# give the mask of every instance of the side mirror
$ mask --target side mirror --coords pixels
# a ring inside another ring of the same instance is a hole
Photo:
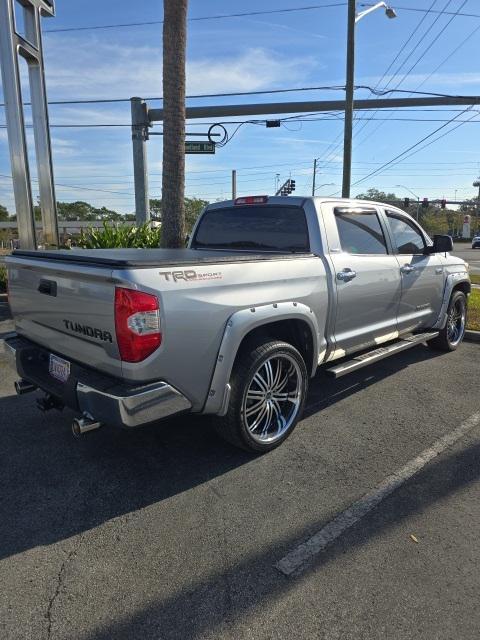
[[[433,246],[428,247],[428,253],[445,253],[453,251],[453,241],[450,235],[434,235]]]

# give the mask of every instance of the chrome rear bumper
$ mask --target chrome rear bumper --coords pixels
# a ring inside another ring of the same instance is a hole
[[[8,360],[20,377],[59,399],[64,405],[93,417],[96,421],[126,427],[135,427],[159,420],[190,409],[191,405],[190,401],[176,389],[163,380],[141,385],[130,385],[124,381],[100,374],[75,363],[72,367],[72,372],[68,382],[63,385],[51,377],[48,372],[48,364],[38,364],[49,360],[45,357],[49,352],[45,349],[16,334],[11,334],[4,340],[4,351]]]
[[[79,407],[82,412],[93,416],[95,420],[107,423],[112,423],[126,427],[135,427],[168,417],[191,408],[191,403],[177,390],[165,382],[157,382],[139,389],[132,388],[131,392],[116,393],[101,391],[80,382],[77,385],[77,396]]]

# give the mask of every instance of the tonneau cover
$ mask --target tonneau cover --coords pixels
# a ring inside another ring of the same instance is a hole
[[[125,268],[142,268],[178,266],[188,264],[202,264],[247,261],[254,261],[288,259],[308,256],[312,254],[269,252],[259,253],[244,251],[238,251],[191,249],[79,249],[50,251],[40,250],[15,250],[11,255],[18,258],[46,260],[74,263],[96,266],[105,266],[118,269]]]

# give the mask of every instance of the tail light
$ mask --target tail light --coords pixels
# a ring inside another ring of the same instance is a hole
[[[157,296],[129,289],[117,287],[115,291],[115,322],[117,343],[122,361],[129,362],[139,362],[144,360],[160,346],[162,338],[160,330],[159,302]]]

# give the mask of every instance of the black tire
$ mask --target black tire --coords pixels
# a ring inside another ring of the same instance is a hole
[[[237,357],[230,380],[231,392],[227,415],[215,419],[215,431],[229,443],[248,451],[262,453],[270,451],[280,445],[292,432],[302,415],[308,388],[308,375],[305,363],[300,353],[290,344],[277,340],[264,343],[248,345]],[[245,413],[254,410],[260,414],[265,405],[265,417],[259,421],[258,427],[264,426],[261,433],[251,433],[256,420],[256,414],[249,418]],[[270,391],[264,389],[255,381],[260,379],[265,382],[263,376],[268,377],[268,366],[270,371]],[[277,434],[270,434],[270,426],[277,428]],[[288,413],[289,403],[293,404],[292,413]],[[287,378],[287,385],[281,388],[280,384]],[[246,396],[257,394],[253,400]],[[280,396],[290,396],[291,392],[291,397],[279,399]],[[281,376],[276,387],[277,376]],[[295,390],[289,391],[295,383]],[[283,416],[283,412],[287,414],[288,420]],[[253,420],[252,424],[248,424],[248,419]],[[262,441],[264,430],[266,435]],[[287,393],[282,392],[288,388]]]
[[[450,300],[447,312],[447,321],[444,328],[440,332],[438,336],[427,343],[432,349],[450,352],[456,350],[462,341],[465,333],[467,309],[467,299],[465,295],[462,291],[454,291]],[[460,313],[461,317],[457,322],[457,333],[453,332],[451,321],[453,312]]]

